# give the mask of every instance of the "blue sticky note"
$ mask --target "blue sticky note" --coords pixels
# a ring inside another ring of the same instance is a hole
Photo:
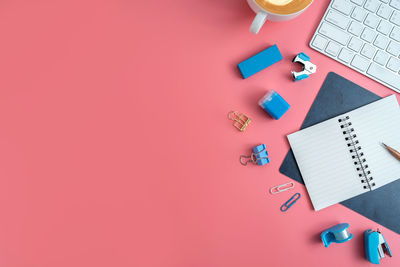
[[[249,77],[254,74],[262,70],[283,59],[283,58],[277,46],[278,45],[274,45],[270,47],[257,54],[238,64],[238,67],[244,79]]]
[[[259,102],[258,104],[273,117],[273,118],[278,120],[278,119],[282,117],[290,107],[290,106],[278,93],[273,90],[272,90],[266,94]]]

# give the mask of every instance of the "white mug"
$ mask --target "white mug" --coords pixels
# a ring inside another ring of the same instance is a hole
[[[255,2],[255,0],[247,0],[248,3],[252,10],[257,14],[254,19],[250,27],[250,32],[257,34],[267,19],[273,21],[284,21],[289,20],[294,18],[303,12],[307,7],[311,5],[312,1],[311,3],[303,9],[295,13],[289,14],[277,14],[270,12],[266,10]]]

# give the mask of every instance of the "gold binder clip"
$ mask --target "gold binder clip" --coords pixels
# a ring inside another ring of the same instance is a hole
[[[237,128],[239,131],[243,132],[251,121],[251,118],[250,118],[246,115],[242,113],[238,113],[237,111],[230,111],[232,112],[228,113],[228,117],[229,119],[234,121],[233,126]]]

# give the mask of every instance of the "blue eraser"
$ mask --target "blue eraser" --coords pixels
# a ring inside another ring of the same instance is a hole
[[[257,54],[238,64],[238,67],[244,79],[249,77],[254,74],[262,70],[283,59],[283,58],[277,46],[278,45],[274,45],[270,47]]]
[[[258,103],[262,108],[270,114],[273,118],[277,120],[282,117],[282,115],[286,113],[290,106],[278,93],[273,90],[272,90],[266,94]]]

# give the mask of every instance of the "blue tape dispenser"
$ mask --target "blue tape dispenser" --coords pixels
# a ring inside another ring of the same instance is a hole
[[[368,261],[375,264],[379,264],[380,259],[384,258],[386,254],[392,257],[392,254],[388,244],[387,243],[384,237],[379,230],[375,231],[368,229],[364,234],[364,240],[365,254]]]
[[[321,238],[325,247],[328,247],[331,243],[335,242],[336,243],[343,243],[348,241],[352,239],[354,234],[348,233],[347,229],[350,225],[347,223],[342,223],[337,225],[336,225],[327,229],[321,233]]]
[[[314,64],[310,62],[310,57],[306,54],[304,52],[300,52],[292,61],[292,62],[301,64],[302,66],[302,71],[299,72],[291,71],[294,81],[299,81],[307,78],[312,74],[316,72],[317,66]]]
[[[270,160],[268,157],[268,152],[267,152],[265,144],[262,144],[255,147],[253,147],[253,153],[249,156],[241,155],[240,158],[240,163],[245,166],[250,162],[252,162],[260,166],[264,165],[270,162]]]

